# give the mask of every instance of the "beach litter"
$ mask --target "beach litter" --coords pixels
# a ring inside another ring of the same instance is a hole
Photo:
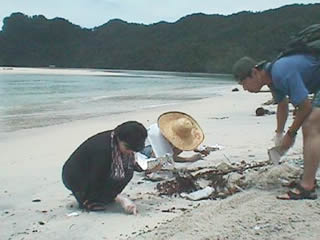
[[[72,212],[67,214],[68,217],[73,217],[78,216],[81,214],[78,212]]]
[[[269,110],[262,107],[258,107],[255,112],[256,114],[256,116],[260,116],[269,115],[275,114],[277,112]]]
[[[166,169],[174,168],[174,161],[172,155],[168,154],[167,154],[162,157],[153,158],[149,158],[143,154],[139,153],[136,153],[136,161],[139,166],[140,166],[142,170],[151,170],[159,166]]]
[[[198,148],[200,151],[205,150],[209,152],[210,154],[210,152],[224,149],[224,148],[223,146],[218,144],[213,144],[215,145],[207,146],[208,145],[203,145]]]
[[[282,164],[278,166],[274,166],[268,159],[267,161],[255,162],[250,162],[250,163],[243,161],[239,163],[230,164],[225,162],[221,163],[216,166],[204,167],[199,167],[191,169],[175,169],[172,171],[173,177],[172,179],[159,182],[156,186],[159,195],[164,195],[171,196],[176,195],[194,201],[205,199],[212,199],[225,198],[238,192],[242,192],[251,187],[265,188],[267,189],[271,187],[280,186],[283,181],[291,181],[299,176],[299,171],[295,168],[286,164]]]
[[[174,175],[172,171],[168,170],[162,170],[164,171],[159,171],[147,173],[146,174],[144,178],[144,180],[148,180],[154,182],[160,181],[173,179],[174,177]]]
[[[172,195],[176,193],[189,192],[191,192],[197,190],[197,187],[195,179],[187,172],[186,173],[179,171],[178,171],[174,173],[176,177],[172,180],[165,181],[157,184],[156,188],[157,188],[161,196],[162,195]]]
[[[187,199],[195,201],[209,198],[211,194],[215,191],[215,189],[209,186],[208,186],[203,189],[192,192],[188,194],[189,193],[181,193],[180,196]]]

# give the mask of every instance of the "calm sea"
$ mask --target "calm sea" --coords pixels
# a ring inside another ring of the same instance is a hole
[[[109,75],[85,75],[13,74],[0,74],[0,132],[9,132],[21,129],[40,127],[63,123],[69,121],[89,118],[138,110],[145,108],[150,108],[163,105],[174,104],[185,101],[206,98],[219,95],[225,90],[230,88],[234,83],[229,75],[200,74],[145,71],[114,71]]]

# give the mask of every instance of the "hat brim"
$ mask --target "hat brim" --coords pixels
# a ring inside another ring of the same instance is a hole
[[[158,125],[161,132],[164,137],[175,147],[181,150],[189,151],[195,149],[203,142],[204,138],[204,134],[201,128],[197,122],[197,121],[193,119],[190,115],[187,114],[182,112],[173,111],[171,112],[167,112],[160,115],[158,119]],[[173,133],[172,126],[175,120],[179,119],[181,118],[185,118],[189,120],[192,124],[193,128],[189,137],[183,139],[175,133],[174,132]]]

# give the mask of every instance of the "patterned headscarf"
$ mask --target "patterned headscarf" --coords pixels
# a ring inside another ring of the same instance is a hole
[[[111,177],[116,180],[120,180],[125,178],[125,174],[126,170],[130,167],[133,167],[135,160],[135,156],[133,152],[129,154],[123,154],[118,147],[118,143],[117,136],[116,138],[113,130],[111,133],[111,146],[112,156],[111,173]]]

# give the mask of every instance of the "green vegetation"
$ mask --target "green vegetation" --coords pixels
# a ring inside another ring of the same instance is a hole
[[[288,40],[290,35],[309,25],[320,22],[320,4],[300,5],[296,4],[262,12],[242,12],[228,16],[216,15],[195,14],[184,17],[174,23],[161,22],[149,25],[128,23],[118,19],[114,19],[103,25],[90,29],[81,28],[62,18],[47,19],[41,15],[29,17],[21,13],[15,13],[4,19],[3,29],[0,33],[0,66],[9,66],[46,67],[53,64],[57,67],[124,69],[157,70],[195,72],[205,72],[226,73],[230,72],[232,65],[236,60],[244,55],[248,55],[257,59],[271,59],[276,56]]]

